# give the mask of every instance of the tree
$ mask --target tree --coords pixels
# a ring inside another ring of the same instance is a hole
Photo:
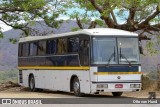
[[[37,20],[44,20],[46,24],[50,27],[57,28],[60,22],[61,21],[56,20],[56,19],[59,15],[59,13],[60,9],[55,9],[55,2],[52,2],[52,0],[1,0],[0,3],[0,21],[4,22],[6,25],[10,26],[15,29],[19,29],[23,31],[25,35],[32,35],[32,32],[34,32],[38,33],[39,32],[34,30],[36,29],[31,28],[32,24],[33,26],[35,22]],[[0,29],[0,37],[3,37],[3,34],[1,28]]]
[[[159,0],[66,0],[69,2],[73,1],[70,3],[77,7],[79,7],[84,10],[94,12],[98,12],[99,16],[99,19],[103,20],[106,25],[110,28],[114,28],[119,29],[130,31],[140,31],[139,36],[140,40],[144,39],[148,39],[147,38],[144,34],[145,32],[152,33],[151,31],[160,31],[160,16],[159,18],[160,12],[160,7]],[[121,22],[119,21],[121,18]],[[79,20],[76,21],[79,22]]]
[[[104,26],[104,22],[103,24],[102,20],[96,19],[92,20],[91,16],[95,16],[96,15],[87,11],[80,12],[76,10],[72,11],[74,12],[68,14],[70,19],[75,20],[76,20],[76,22],[78,26],[79,27],[74,27],[73,26],[72,31],[75,31],[81,29],[85,29],[85,28],[89,29],[94,28],[98,25],[99,26]]]
[[[80,5],[73,0],[62,0],[66,3],[61,4],[61,5],[65,11],[66,12],[61,13],[63,14],[64,14],[64,15],[69,17],[69,20],[75,20],[77,24],[78,27],[74,27],[73,26],[72,31],[75,31],[81,29],[88,29],[95,28],[97,25],[102,27],[106,27],[103,21],[98,17],[99,15],[98,13],[92,10],[92,11],[86,9],[81,7],[81,5]]]

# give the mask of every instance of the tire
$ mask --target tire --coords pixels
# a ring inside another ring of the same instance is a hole
[[[44,90],[40,88],[37,89],[38,92],[42,92]]]
[[[30,90],[34,92],[38,90],[35,88],[35,80],[33,75],[31,75],[29,79],[29,86]]]
[[[112,94],[113,96],[118,97],[122,95],[124,93],[122,92],[112,92]]]
[[[76,78],[78,77],[74,78],[73,83],[73,87],[74,95],[80,97],[85,96],[83,95],[85,94],[81,93],[80,88],[80,83],[78,78]]]

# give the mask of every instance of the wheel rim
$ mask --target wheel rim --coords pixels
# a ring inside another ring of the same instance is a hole
[[[74,91],[77,95],[78,94],[80,89],[80,85],[78,81],[75,81],[74,86]]]
[[[34,81],[33,76],[30,81],[30,88],[33,89],[34,85]]]

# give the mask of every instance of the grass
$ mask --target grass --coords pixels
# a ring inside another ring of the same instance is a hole
[[[9,81],[16,82],[17,84],[18,80],[18,70],[13,70],[9,71],[4,71],[0,72],[0,83],[6,82]]]

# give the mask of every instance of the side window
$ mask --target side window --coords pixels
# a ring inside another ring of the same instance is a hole
[[[58,48],[57,46],[58,49],[57,54],[63,54],[67,53],[68,49],[66,48],[68,48],[67,43],[67,39],[65,38],[63,39],[58,39]]]
[[[71,53],[78,52],[79,50],[79,38],[69,38],[68,41],[68,52]]]
[[[46,41],[39,41],[38,46],[37,44],[38,50],[38,55],[45,55],[46,53]]]
[[[29,43],[23,43],[22,48],[22,56],[28,56],[29,52]]]
[[[80,61],[81,65],[85,66],[88,65],[89,65],[89,40],[85,39],[84,40],[80,40],[80,52],[79,53],[80,57]]]
[[[47,43],[47,48],[46,53],[49,54],[56,54],[57,50],[57,40],[48,40]]]
[[[36,56],[37,54],[37,42],[34,42],[30,43],[30,54],[28,55],[32,56]]]
[[[18,49],[18,55],[19,57],[22,56],[22,44],[17,45],[19,46]]]

